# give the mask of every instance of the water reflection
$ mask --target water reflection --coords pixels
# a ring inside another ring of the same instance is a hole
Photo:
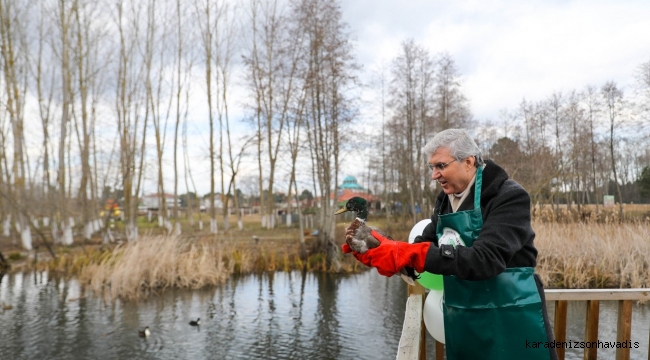
[[[10,304],[14,308],[0,313],[0,359],[64,358],[69,359],[101,358],[106,359],[140,358],[167,359],[394,359],[404,318],[406,287],[400,278],[384,279],[373,270],[357,275],[314,274],[302,272],[282,272],[233,278],[221,287],[194,291],[168,290],[163,294],[141,302],[107,302],[87,291],[74,279],[50,278],[47,273],[16,274],[0,278],[0,303]],[[639,341],[642,348],[632,351],[632,357],[638,359],[647,357],[649,312],[647,306],[634,306],[633,341]],[[615,341],[616,302],[601,302],[600,339]],[[576,303],[569,306],[568,339],[580,341],[584,332],[584,304]],[[151,336],[145,339],[138,337],[138,331],[147,325],[151,328]],[[582,351],[567,349],[567,359],[582,358]],[[599,350],[600,358],[613,358],[613,351]],[[428,335],[429,358],[433,359],[433,339]],[[201,325],[195,328],[187,323],[201,317]],[[551,316],[554,308],[549,303]]]
[[[91,358],[116,359],[140,357],[144,358],[279,359],[391,359],[395,357],[404,314],[406,288],[400,278],[386,279],[373,272],[349,276],[297,272],[277,273],[234,278],[221,287],[195,291],[167,291],[161,295],[142,302],[107,302],[85,290],[77,281],[48,277],[47,273],[18,274],[4,277],[0,283],[0,301],[15,307],[0,314],[0,358],[51,358],[84,359]],[[138,331],[146,325],[151,328],[151,336],[145,339],[138,337]],[[201,327],[191,327],[187,322],[201,316]]]

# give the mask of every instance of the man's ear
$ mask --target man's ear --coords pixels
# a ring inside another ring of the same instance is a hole
[[[470,156],[463,160],[463,162],[467,165],[467,168],[468,170],[473,168],[474,166],[475,168],[475,162],[476,160],[474,156]]]

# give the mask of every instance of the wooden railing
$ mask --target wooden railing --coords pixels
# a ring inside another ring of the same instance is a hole
[[[555,301],[554,336],[556,342],[566,342],[566,325],[568,301],[587,301],[584,342],[598,342],[599,301],[618,301],[617,330],[617,342],[631,341],[632,307],[633,301],[645,301],[650,300],[650,289],[550,289],[545,291],[546,301]],[[424,299],[424,289],[417,283],[416,286],[409,286],[409,292],[403,329],[399,344],[397,356],[397,360],[426,360],[426,332],[422,318]],[[616,348],[616,360],[630,360],[630,348]],[[590,360],[597,359],[598,346],[584,349],[584,360]],[[435,359],[444,359],[444,345],[436,341]],[[565,360],[565,347],[558,347],[557,353],[560,360]],[[648,360],[650,360],[650,346],[648,352]],[[648,339],[650,345],[650,333]]]

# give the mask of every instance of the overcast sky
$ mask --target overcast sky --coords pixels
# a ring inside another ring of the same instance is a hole
[[[474,118],[480,122],[487,120],[498,122],[500,109],[515,110],[522,99],[537,101],[547,98],[555,91],[581,90],[587,85],[600,86],[610,80],[616,81],[627,94],[633,90],[635,72],[641,63],[650,61],[650,1],[545,1],[535,0],[503,1],[467,0],[458,1],[406,0],[341,0],[343,19],[348,24],[357,63],[362,66],[361,83],[369,85],[372,73],[382,62],[387,66],[398,55],[402,41],[412,38],[433,55],[448,51],[462,76],[462,88],[468,99]],[[207,161],[207,134],[204,128],[195,123],[189,127],[195,180],[200,193],[209,192],[209,167]],[[368,160],[380,150],[379,144],[343,157],[339,183],[347,175],[357,176],[362,185],[373,187],[367,180]],[[359,88],[362,100],[355,126],[376,130],[379,119],[378,97],[371,86]],[[239,122],[245,113],[244,106],[249,101],[242,75],[234,78],[231,113],[236,138],[251,132],[250,127]],[[245,192],[256,187],[250,182],[257,177],[256,163],[250,157],[242,164],[240,184]],[[279,163],[276,191],[285,191],[287,176],[282,175],[290,165]],[[299,188],[313,188],[309,175],[308,160],[298,172],[305,175],[299,182]],[[203,91],[198,91],[192,99],[191,109],[205,109]],[[146,191],[155,191],[156,178],[152,172],[145,181]],[[171,185],[173,172],[166,172],[166,183]],[[194,119],[205,119],[205,115],[191,113]]]
[[[547,1],[532,0],[502,1],[468,0],[458,1],[404,0],[347,0],[341,2],[343,14],[356,41],[355,46],[357,58],[367,71],[383,60],[388,63],[398,54],[401,41],[411,38],[434,54],[446,51],[454,58],[463,77],[463,87],[476,120],[497,119],[500,108],[514,109],[522,99],[541,100],[556,91],[579,90],[590,84],[599,86],[609,80],[614,80],[627,91],[632,91],[635,70],[641,63],[650,61],[650,1]]]

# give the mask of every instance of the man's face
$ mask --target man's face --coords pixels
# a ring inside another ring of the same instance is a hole
[[[475,160],[473,156],[463,159],[455,161],[448,148],[442,147],[429,157],[430,168],[433,164],[433,170],[431,174],[433,180],[438,181],[442,187],[445,194],[460,193],[466,189],[469,183],[475,174],[476,170],[474,163]],[[445,170],[441,170],[442,166]]]

